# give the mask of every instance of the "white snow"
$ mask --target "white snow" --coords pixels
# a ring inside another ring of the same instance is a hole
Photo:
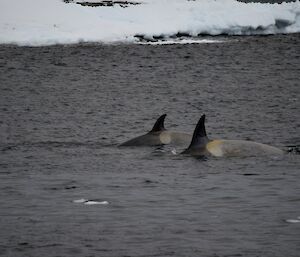
[[[135,35],[141,35],[150,39],[154,36],[163,36],[167,38],[179,32],[195,36],[199,34],[217,35],[221,34],[236,35],[290,33],[300,33],[300,1],[289,3],[275,4],[243,3],[232,0],[197,0],[193,1],[183,0],[133,0],[140,5],[129,5],[126,9],[116,5],[112,7],[88,7],[73,3],[65,3],[61,0],[0,0],[0,43],[37,46],[42,45],[77,43],[81,42],[100,42],[104,43],[127,42],[137,42]],[[92,2],[100,2],[95,0]]]

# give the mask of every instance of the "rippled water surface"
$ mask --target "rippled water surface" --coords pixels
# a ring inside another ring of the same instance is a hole
[[[300,251],[300,158],[296,152],[300,142],[299,98],[300,35],[226,38],[224,43],[179,45],[79,45],[30,48],[26,47],[0,46],[0,237],[0,256],[99,256],[104,257],[139,256],[206,256],[210,257],[231,256],[297,257]],[[201,114],[207,115],[207,131],[210,138],[246,139],[267,143],[293,152],[282,157],[216,158],[198,159],[178,154],[184,149],[171,146],[143,148],[118,148],[117,144],[150,130],[158,116],[164,113],[168,114],[165,124],[167,128],[191,133]],[[80,199],[92,200],[106,204],[88,204]]]

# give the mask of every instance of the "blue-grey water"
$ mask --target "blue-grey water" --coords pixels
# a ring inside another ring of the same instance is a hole
[[[132,257],[170,256],[187,257],[199,256],[212,257],[254,257],[298,257],[300,252],[300,155],[296,153],[300,143],[300,83],[300,34],[260,37],[226,37],[224,43],[156,46],[146,45],[107,45],[93,44],[41,47],[0,46],[0,256],[11,257],[65,257],[69,256]],[[205,112],[207,119],[207,131],[210,138],[245,139],[270,144],[291,152],[279,157],[215,158],[200,159],[179,155],[183,149],[170,146],[142,148],[118,148],[118,144],[150,130],[156,120],[163,112],[168,114],[165,124],[167,128],[191,133],[200,116]],[[89,205],[73,202],[82,199],[108,202],[108,204]]]

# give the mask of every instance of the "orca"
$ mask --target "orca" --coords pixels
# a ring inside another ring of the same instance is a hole
[[[252,141],[240,140],[210,140],[207,136],[205,125],[205,115],[202,115],[197,124],[193,134],[192,140],[189,146],[182,154],[189,154],[195,156],[204,156],[227,157],[245,157],[250,156],[273,155],[281,155],[285,152],[280,149],[269,145],[268,145]]]
[[[119,145],[120,146],[156,146],[161,145],[172,144],[180,146],[187,146],[191,140],[192,136],[189,134],[181,132],[170,131],[164,128],[164,121],[167,114],[162,114],[156,121],[152,129],[146,134],[137,137],[127,141]]]

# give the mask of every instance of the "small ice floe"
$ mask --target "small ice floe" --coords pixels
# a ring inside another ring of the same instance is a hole
[[[84,203],[84,202],[88,201],[88,200],[81,198],[82,199],[73,200],[73,203]]]
[[[83,203],[86,205],[105,205],[109,204],[108,201],[99,201],[89,200]]]
[[[285,220],[286,222],[291,223],[300,223],[300,216],[299,216],[295,219],[289,219]]]
[[[286,222],[291,223],[300,223],[300,220],[298,219],[287,219]]]
[[[93,200],[89,200],[82,198],[81,199],[73,200],[73,203],[81,203],[87,205],[107,205],[110,203],[107,201],[103,201]]]

